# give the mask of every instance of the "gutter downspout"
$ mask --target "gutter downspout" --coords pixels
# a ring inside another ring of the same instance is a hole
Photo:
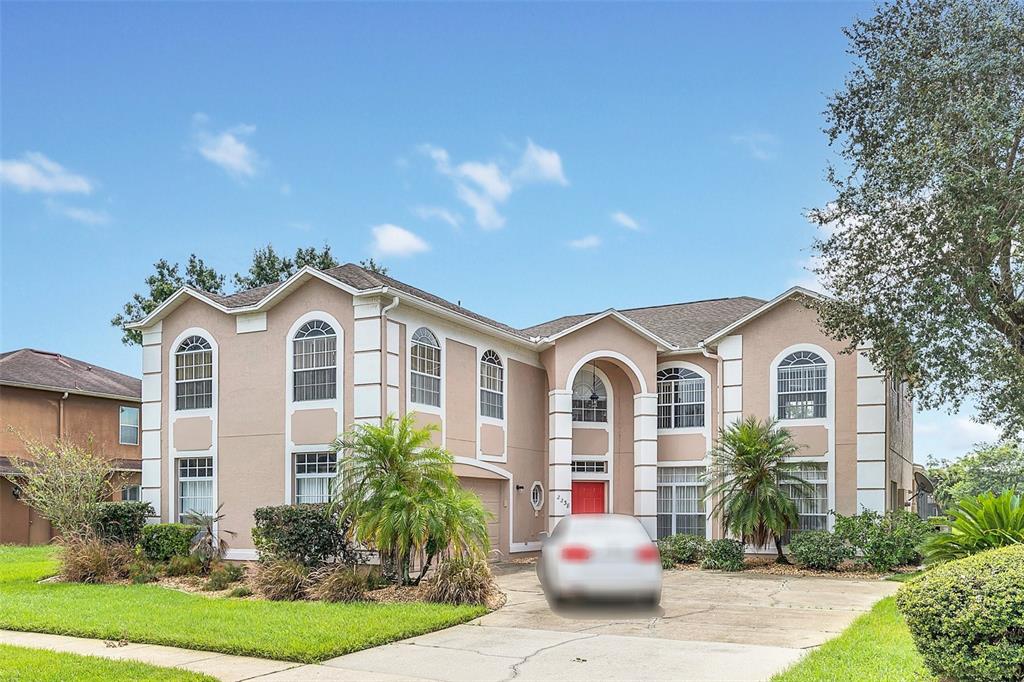
[[[65,391],[59,400],[58,421],[58,439],[64,439],[64,403],[69,396],[69,392]]]
[[[387,314],[398,306],[400,301],[399,297],[393,295],[392,300],[388,305],[381,309],[381,338],[383,342],[381,350],[381,384],[383,388],[381,392],[381,409],[382,421],[390,415],[388,411],[388,381],[387,370],[388,364],[387,360],[388,334],[388,319]],[[388,292],[388,288],[384,287],[381,293],[386,295]]]

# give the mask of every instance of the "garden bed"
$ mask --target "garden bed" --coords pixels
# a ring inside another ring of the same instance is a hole
[[[862,580],[883,579],[887,576],[894,574],[913,574],[918,571],[918,567],[911,566],[899,567],[887,572],[878,572],[861,563],[850,561],[842,562],[835,571],[825,570],[818,570],[801,567],[795,564],[777,564],[775,555],[757,555],[744,558],[744,570],[749,572],[776,575],[806,576]]]

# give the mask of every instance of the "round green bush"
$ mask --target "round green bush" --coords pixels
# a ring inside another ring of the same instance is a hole
[[[1018,682],[1024,678],[1024,544],[992,550],[937,566],[913,581],[904,584],[896,596],[896,604],[906,620],[917,647],[929,668],[938,676],[966,682]]]
[[[853,549],[840,538],[833,534],[826,531],[805,531],[794,534],[789,546],[791,551],[799,564],[805,567],[817,570],[835,570],[844,561],[853,556]]]
[[[147,525],[142,528],[140,544],[147,559],[158,562],[167,561],[176,556],[183,557],[189,555],[192,540],[199,531],[198,526],[179,523],[160,523]]]
[[[730,539],[716,539],[708,542],[701,562],[701,568],[728,571],[739,571],[744,569],[744,546],[741,541]]]
[[[694,563],[700,561],[707,544],[705,538],[692,535],[679,533],[658,540],[657,543],[661,557],[663,568],[670,568],[681,563]]]

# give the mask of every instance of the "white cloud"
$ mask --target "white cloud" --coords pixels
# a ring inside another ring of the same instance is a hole
[[[519,164],[512,174],[513,179],[522,184],[551,182],[565,186],[569,184],[564,174],[560,155],[553,150],[546,149],[536,144],[529,138]]]
[[[505,219],[498,207],[508,201],[513,192],[526,185],[540,183],[568,184],[563,171],[560,157],[557,152],[540,147],[529,139],[517,165],[510,171],[496,161],[466,161],[453,165],[450,154],[445,149],[429,144],[419,145],[419,151],[433,160],[436,171],[453,182],[457,198],[473,211],[475,220],[481,228],[490,230],[504,227]]]
[[[312,225],[308,222],[294,221],[288,223],[288,227],[295,230],[300,231],[307,232],[312,229]]]
[[[96,211],[91,209],[76,207],[67,207],[60,210],[67,217],[78,222],[89,225],[103,225],[110,222],[110,215],[103,211]]]
[[[89,194],[95,189],[93,183],[85,177],[71,172],[58,163],[38,152],[26,152],[20,160],[8,159],[0,160],[0,182],[11,185],[21,192],[40,192],[48,194],[70,193]]]
[[[611,219],[618,224],[630,230],[639,230],[639,223],[630,215],[622,211],[617,211],[611,214]]]
[[[775,135],[769,133],[757,132],[750,132],[742,134],[735,134],[730,137],[732,143],[740,146],[746,149],[752,158],[762,161],[766,161],[775,157],[781,140]]]
[[[603,243],[599,236],[591,234],[568,242],[569,247],[574,249],[581,250],[593,249],[598,247]]]
[[[243,178],[255,176],[262,162],[258,154],[242,139],[252,135],[256,129],[254,125],[242,124],[217,132],[212,132],[207,129],[209,118],[202,114],[196,114],[193,118],[197,150],[205,159],[218,166],[235,178]]]
[[[371,228],[373,239],[372,249],[377,256],[392,256],[405,257],[430,250],[429,245],[420,237],[402,227],[391,224],[381,224]]]
[[[941,411],[923,411],[914,415],[914,444],[915,460],[923,464],[930,454],[940,459],[956,459],[971,451],[976,444],[999,441],[1000,432],[994,425],[975,422],[971,418],[974,412],[972,406],[966,406],[959,414],[949,415]]]
[[[462,216],[443,207],[419,205],[421,206],[414,206],[411,210],[417,217],[423,220],[438,220],[456,228],[460,227],[462,220]]]

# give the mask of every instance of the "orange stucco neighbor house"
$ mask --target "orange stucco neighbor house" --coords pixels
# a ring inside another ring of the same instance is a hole
[[[48,542],[52,536],[49,522],[21,501],[18,472],[12,464],[12,458],[30,459],[21,437],[46,443],[63,437],[82,445],[90,444],[95,453],[110,459],[116,472],[114,499],[138,499],[141,467],[140,429],[141,383],[139,379],[56,353],[32,349],[21,349],[0,354],[0,543],[39,544]]]
[[[865,352],[824,336],[807,301],[814,293],[796,287],[769,301],[740,297],[568,316],[524,329],[513,328],[387,276],[348,264],[322,271],[306,267],[284,282],[224,297],[184,287],[133,327],[143,334],[142,498],[152,502],[162,521],[174,520],[190,509],[211,510],[223,504],[221,528],[235,532],[228,558],[255,558],[250,535],[254,509],[264,505],[324,501],[336,463],[329,444],[348,425],[411,413],[420,424],[437,424],[436,440],[454,455],[457,473],[495,515],[490,530],[493,547],[502,555],[535,550],[560,518],[575,511],[635,514],[654,537],[683,531],[713,537],[721,535],[702,500],[701,476],[717,429],[746,415],[780,418],[803,446],[797,459],[814,492],[798,491],[802,528],[829,528],[831,509],[848,515],[864,508],[882,511],[904,505],[912,491],[912,409],[901,386],[874,369]]]

